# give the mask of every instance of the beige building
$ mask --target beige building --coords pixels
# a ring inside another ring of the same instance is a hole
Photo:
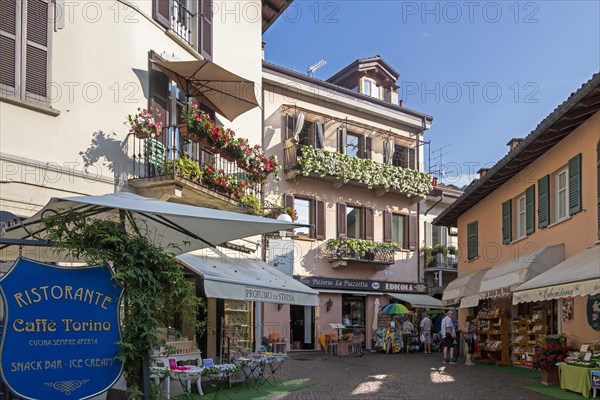
[[[269,242],[269,246],[287,247],[288,256],[294,261],[288,272],[319,292],[319,306],[315,308],[291,306],[277,307],[265,304],[265,330],[276,331],[289,338],[295,348],[321,348],[316,343],[322,334],[334,332],[329,323],[341,323],[365,331],[367,347],[371,346],[372,325],[376,300],[382,307],[393,297],[406,302],[411,295],[415,306],[423,299],[435,302],[427,293],[427,286],[423,284],[424,266],[417,250],[425,235],[418,228],[425,222],[419,220],[425,196],[432,190],[432,177],[423,171],[423,145],[425,132],[431,125],[432,117],[401,106],[398,101],[397,84],[399,73],[380,57],[376,56],[355,61],[327,80],[323,81],[267,63],[263,63],[264,147],[267,153],[276,155],[283,163],[280,182],[270,184],[265,192],[266,205],[281,215],[294,209],[299,221],[314,226],[285,233],[282,238]]]
[[[484,350],[499,352],[495,357],[500,362],[521,362],[531,350],[527,342],[539,339],[539,334],[561,332],[568,336],[569,344],[576,346],[597,341],[600,322],[593,308],[600,292],[600,174],[600,74],[596,74],[547,117],[525,139],[510,139],[508,154],[479,179],[473,182],[459,199],[434,220],[434,224],[458,228],[459,260],[457,285],[452,282],[444,295],[445,301],[459,305],[461,323],[468,314],[497,315],[504,329],[510,323],[523,329],[524,334],[503,336],[484,333],[480,340],[489,344]],[[534,325],[526,326],[527,321],[535,321]],[[501,342],[497,348],[493,342]]]

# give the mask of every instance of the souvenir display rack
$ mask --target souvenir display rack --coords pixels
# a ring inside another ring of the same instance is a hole
[[[532,361],[537,347],[544,345],[543,337],[549,333],[548,320],[548,313],[543,309],[535,309],[530,318],[523,316],[518,316],[520,317],[511,321],[513,339],[511,343],[512,347],[511,357],[513,365],[531,366]]]
[[[238,348],[251,349],[253,342],[253,319],[252,306],[250,302],[233,300],[225,300],[224,305],[224,315],[222,319],[221,352],[221,357],[227,357],[230,348]]]
[[[507,365],[511,363],[509,352],[509,321],[506,315],[500,311],[500,307],[488,310],[483,310],[476,316],[477,326],[477,330],[479,349],[478,357],[491,363]]]

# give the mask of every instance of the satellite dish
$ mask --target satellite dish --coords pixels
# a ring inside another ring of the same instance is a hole
[[[298,143],[300,138],[299,136],[304,126],[305,116],[304,112],[300,112],[296,120],[296,124],[294,129],[293,138],[296,143]]]

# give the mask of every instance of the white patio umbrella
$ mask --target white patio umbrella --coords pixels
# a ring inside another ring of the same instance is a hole
[[[378,316],[380,305],[379,297],[375,299],[374,308],[374,315],[372,327],[372,330],[376,330],[377,328],[378,320]]]
[[[121,193],[96,196],[87,196],[60,198],[52,198],[44,208],[18,225],[7,229],[5,234],[0,236],[0,259],[10,259],[15,257],[20,247],[26,249],[28,245],[17,242],[24,239],[45,239],[46,228],[41,220],[47,216],[67,213],[71,211],[81,212],[92,218],[100,219],[123,220],[127,232],[138,232],[159,247],[168,249],[175,254],[180,254],[195,250],[215,246],[233,240],[260,234],[296,228],[304,225],[272,219],[187,205],[177,204],[144,197],[129,193]],[[59,258],[52,261],[64,261]]]

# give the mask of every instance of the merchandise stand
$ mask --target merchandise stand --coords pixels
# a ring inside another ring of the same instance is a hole
[[[485,311],[480,312],[477,317],[477,330],[479,349],[478,358],[497,365],[510,365],[511,361],[509,353],[509,336],[510,324],[507,316],[498,309],[489,312]]]

